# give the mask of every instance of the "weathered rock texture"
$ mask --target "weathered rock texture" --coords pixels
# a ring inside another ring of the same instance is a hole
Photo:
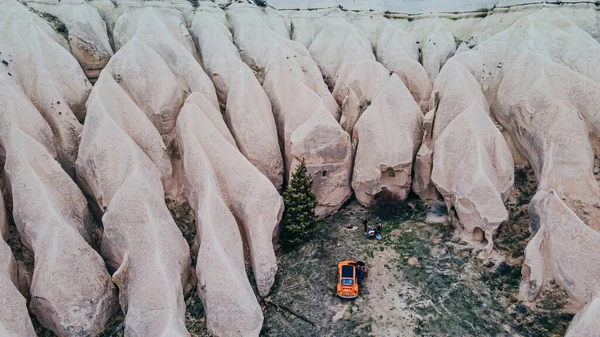
[[[42,13],[54,24],[56,29],[66,35],[71,52],[77,60],[87,76],[91,81],[95,82],[101,71],[107,63],[113,53],[107,34],[106,25],[95,8],[82,0],[74,0],[57,7],[54,3],[46,3],[35,1],[26,2],[28,6]]]
[[[391,75],[371,105],[363,114],[354,127],[353,136],[353,143],[356,147],[356,151],[352,184],[357,200],[366,205],[370,205],[380,199],[405,200],[410,192],[413,159],[421,143],[422,131],[422,113],[407,89],[396,75]]]
[[[600,229],[600,225],[595,224],[600,212],[600,189],[593,173],[594,155],[588,134],[588,126],[597,136],[598,125],[598,109],[600,101],[596,94],[600,92],[600,86],[589,79],[534,53],[525,51],[510,64],[505,71],[494,106],[497,119],[506,129],[518,151],[527,159],[533,168],[538,182],[538,188],[548,191],[555,190],[582,219],[591,226]]]
[[[364,111],[372,102],[390,76],[389,71],[375,60],[370,43],[363,31],[347,22],[344,18],[332,15],[309,46],[309,52],[321,70],[324,76],[333,88],[333,96],[342,108],[340,123],[345,131],[351,134],[354,126]]]
[[[236,44],[244,61],[251,66],[264,74],[263,87],[271,101],[280,139],[283,144],[287,179],[302,159],[306,160],[308,172],[313,180],[313,189],[318,198],[317,215],[324,216],[337,210],[351,196],[350,181],[352,152],[349,135],[343,131],[334,118],[338,111],[338,107],[323,81],[319,70],[304,46],[275,33],[265,23],[256,7],[239,4],[229,6],[228,16],[233,27]]]
[[[428,32],[422,39],[419,39],[422,57],[422,63],[425,70],[428,75],[431,82],[434,83],[436,78],[446,61],[454,55],[457,47],[454,36],[447,26],[442,22],[433,19],[431,20],[420,20],[416,22],[413,28],[413,32],[418,31],[422,31],[417,33],[413,33],[413,35],[421,35],[421,32]]]
[[[399,76],[409,90],[415,100],[420,106],[423,113],[427,113],[430,109],[430,100],[432,89],[432,83],[429,79],[427,73],[423,67],[419,62],[419,50],[416,42],[411,35],[398,27],[388,22],[381,31],[377,40],[375,48],[377,60],[382,63],[385,67]]]
[[[433,152],[436,141],[451,121],[470,106],[474,104],[487,113],[488,109],[488,104],[475,78],[463,67],[453,60],[448,62],[448,66],[442,72],[442,78],[436,81],[431,99],[432,110],[424,117],[424,132],[423,141],[415,159],[413,191],[425,200],[437,200],[438,195],[431,178],[431,172],[433,168]]]
[[[178,137],[182,152],[185,173],[184,190],[189,201],[196,214],[198,235],[200,247],[197,266],[198,292],[207,313],[207,325],[211,333],[220,336],[258,336],[262,325],[262,313],[245,273],[243,237],[248,248],[258,291],[261,296],[266,296],[274,281],[277,266],[272,243],[283,208],[283,202],[277,191],[261,173],[231,144],[225,139],[204,112],[215,108],[203,102],[204,98],[193,93],[188,99],[177,122]]]
[[[564,337],[597,337],[600,330],[599,322],[600,314],[600,297],[597,297],[589,303],[575,316]]]
[[[194,37],[201,55],[204,68],[213,81],[220,100],[226,107],[225,120],[235,139],[239,149],[253,165],[269,179],[277,189],[281,189],[283,182],[283,161],[279,145],[277,131],[269,99],[251,69],[242,61],[236,48],[232,41],[232,36],[226,25],[227,21],[224,12],[217,7],[204,6],[201,10],[196,12],[191,28],[191,32]]]
[[[525,253],[525,259],[523,267],[523,279],[521,283],[521,293],[529,300],[535,299],[543,287],[548,286],[552,279],[559,284],[575,299],[581,303],[589,303],[587,309],[579,313],[579,318],[575,320],[570,330],[571,336],[576,331],[584,332],[582,328],[597,325],[598,319],[597,299],[600,295],[600,285],[597,281],[600,276],[600,255],[598,251],[600,243],[600,233],[586,224],[563,202],[555,191],[539,190],[531,202],[529,208],[533,238],[528,244]]]
[[[533,167],[538,183],[538,191],[529,207],[533,238],[526,247],[521,292],[529,301],[536,300],[542,289],[554,280],[577,302],[588,305],[576,316],[566,336],[594,336],[598,323],[597,299],[599,295],[598,278],[600,271],[598,245],[600,226],[597,221],[600,210],[600,188],[594,176],[594,144],[598,144],[598,94],[600,90],[596,81],[596,71],[590,66],[598,55],[596,49],[600,46],[586,34],[563,17],[543,10],[517,21],[505,31],[490,38],[484,43],[494,39],[501,41],[515,38],[504,35],[525,29],[525,47],[494,55],[490,50],[484,60],[500,58],[509,64],[503,66],[502,74],[488,72],[489,78],[482,78],[483,87],[488,90],[488,97],[494,97],[494,113],[517,150]],[[575,52],[557,48],[558,44],[550,40],[548,32],[555,33],[553,37],[568,45],[572,41],[588,41]],[[472,52],[466,52],[462,62],[487,54],[479,50],[479,56]],[[539,13],[549,14],[543,18]],[[505,42],[503,46],[508,48],[509,43]]]
[[[465,43],[459,49],[456,59],[470,70],[481,84],[483,90],[489,102],[493,102],[503,77],[504,67],[508,65],[525,50],[531,50],[550,60],[566,66],[597,82],[600,82],[600,69],[592,65],[600,63],[600,44],[593,38],[559,12],[551,9],[542,9],[518,19],[507,28],[499,31],[493,30],[480,37],[475,37],[474,42],[487,36],[491,35],[476,45]]]
[[[80,122],[85,116],[85,103],[92,87],[75,58],[70,54],[68,45],[63,37],[54,31],[47,22],[30,11],[20,3],[10,0],[4,0],[0,5],[0,61],[6,73],[21,89],[50,126],[56,147],[59,162],[70,175],[74,175],[74,167],[82,126]]]
[[[17,273],[16,262],[10,248],[4,240],[7,219],[5,211],[3,198],[0,194],[0,287],[1,294],[0,298],[0,335],[8,337],[25,337],[36,336],[33,326],[29,317],[25,298],[21,295],[16,287],[17,281]]]
[[[415,170],[422,183],[431,182],[443,197],[449,209],[454,209],[464,231],[476,240],[487,239],[488,244],[485,250],[490,251],[493,246],[493,236],[501,223],[508,219],[508,213],[504,206],[504,202],[508,197],[513,184],[514,177],[512,155],[501,133],[496,127],[489,115],[486,101],[476,81],[469,72],[456,62],[450,59],[437,77],[434,89],[434,107],[432,125],[428,123],[429,128],[417,159]],[[417,192],[431,195],[431,185],[422,184]],[[434,157],[430,157],[432,148]],[[428,177],[429,167],[432,168]]]
[[[77,163],[78,178],[94,198],[103,214],[104,234],[100,252],[114,271],[113,279],[119,287],[119,300],[125,314],[125,334],[129,336],[189,336],[184,323],[185,307],[182,288],[186,284],[190,263],[189,248],[165,204],[163,183],[171,188],[177,186],[164,137],[170,146],[174,146],[174,125],[185,95],[190,92],[201,92],[209,97],[211,106],[218,107],[214,88],[194,57],[195,52],[189,33],[185,31],[181,14],[174,10],[148,8],[127,10],[116,24],[114,32],[115,41],[122,45],[101,74],[87,103],[88,112]],[[222,128],[227,129],[221,118]]]
[[[364,32],[340,17],[330,19],[310,45],[309,50],[324,74],[334,85],[334,97],[342,106],[342,115],[340,123],[344,129],[352,134],[353,142],[356,152],[352,186],[359,202],[365,205],[371,205],[380,198],[400,200],[406,199],[411,186],[412,161],[419,146],[422,135],[422,114],[418,106],[404,84],[396,74],[392,74],[382,65],[376,61],[372,51],[372,45]],[[365,120],[361,122],[364,112]]]
[[[5,164],[4,170],[11,189],[13,216],[22,242],[35,253],[34,272],[30,291],[31,297],[30,309],[40,322],[60,336],[93,335],[102,328],[117,308],[115,288],[101,258],[87,242],[95,228],[85,197],[56,160],[57,151],[54,146],[52,129],[10,76],[0,72],[0,142]]]

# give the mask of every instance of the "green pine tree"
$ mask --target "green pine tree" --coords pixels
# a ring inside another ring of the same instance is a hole
[[[317,221],[314,210],[317,204],[317,198],[311,188],[312,182],[307,176],[307,171],[304,158],[293,175],[287,188],[283,195],[284,203],[285,207],[282,219],[282,230],[280,240],[282,248],[288,250],[298,246],[307,240],[317,229]]]

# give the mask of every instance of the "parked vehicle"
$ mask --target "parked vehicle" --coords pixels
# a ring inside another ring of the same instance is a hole
[[[363,262],[359,261],[345,260],[338,264],[338,279],[336,292],[339,297],[349,299],[357,298],[359,291],[359,285],[363,279],[368,277],[368,269]]]

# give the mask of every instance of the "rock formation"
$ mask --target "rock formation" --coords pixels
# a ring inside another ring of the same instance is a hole
[[[356,147],[356,152],[352,184],[357,200],[366,205],[370,205],[379,198],[397,200],[405,200],[410,190],[413,158],[419,147],[422,134],[422,116],[421,111],[404,85],[396,75],[391,75],[373,103],[363,114],[354,127],[353,142]]]
[[[116,309],[115,288],[101,258],[88,243],[95,228],[85,197],[56,160],[57,151],[54,146],[52,129],[10,76],[0,71],[0,141],[5,164],[4,170],[11,189],[14,220],[22,242],[36,254],[32,281],[30,309],[42,324],[51,329],[59,336],[92,335],[102,328]]]
[[[576,300],[583,303],[589,302],[600,295],[600,285],[597,281],[600,276],[600,255],[588,252],[597,252],[600,244],[600,233],[579,219],[575,213],[563,202],[555,191],[539,190],[530,203],[529,208],[533,238],[528,244],[525,252],[526,256],[523,267],[523,279],[521,285],[521,291],[528,300],[533,300],[539,294],[540,290],[552,280],[556,281]]]
[[[585,336],[596,330],[598,320],[597,299],[599,295],[597,250],[600,227],[597,221],[600,202],[600,188],[594,176],[594,152],[591,140],[597,145],[597,95],[600,89],[594,79],[594,70],[580,66],[589,62],[592,54],[587,52],[597,47],[598,43],[586,44],[576,56],[565,59],[553,48],[554,44],[547,40],[543,40],[522,51],[512,53],[509,64],[504,66],[502,75],[488,81],[489,95],[495,96],[494,111],[497,119],[504,127],[512,142],[521,155],[526,158],[533,168],[538,182],[538,192],[529,205],[532,233],[533,237],[526,247],[521,292],[529,301],[535,300],[545,287],[554,279],[578,303],[587,304],[570,326],[567,336]],[[557,38],[570,37],[575,40],[586,35],[563,21],[559,27],[550,25],[532,15],[516,22],[509,29],[528,27],[530,32],[541,35],[538,25],[545,30],[557,32]],[[574,33],[562,35],[561,29],[570,30]],[[555,62],[566,63],[571,69]],[[494,85],[498,88],[496,94],[493,89]]]
[[[431,101],[432,110],[424,117],[424,132],[423,141],[415,159],[413,191],[425,200],[437,200],[438,196],[431,178],[431,172],[433,168],[433,154],[435,143],[448,124],[459,114],[470,106],[475,104],[485,111],[489,111],[487,102],[475,78],[463,67],[452,59],[442,73],[442,78],[436,81]]]
[[[589,303],[575,316],[564,337],[596,337],[600,328],[599,325],[598,317],[600,317],[600,297],[597,297]]]
[[[56,145],[59,162],[70,175],[74,175],[74,163],[76,158],[82,126],[80,122],[85,116],[85,103],[92,87],[76,60],[69,52],[68,45],[62,36],[57,33],[42,19],[16,1],[9,0],[0,4],[0,53],[0,61],[8,76],[19,85],[21,89],[50,126]]]
[[[501,133],[490,118],[486,100],[473,76],[458,63],[450,59],[437,77],[434,88],[433,105],[435,109],[428,118],[426,134],[415,164],[415,173],[418,178],[415,184],[415,191],[426,198],[435,198],[432,184],[443,197],[449,209],[454,209],[463,229],[476,240],[482,240],[484,235],[488,243],[486,249],[489,253],[493,246],[493,235],[500,224],[508,218],[508,213],[504,206],[504,202],[508,196],[513,184],[513,166],[512,155]]]
[[[405,200],[410,192],[413,159],[420,145],[422,134],[422,113],[407,89],[397,75],[391,75],[375,100],[366,110],[356,124],[353,133],[353,143],[356,148],[355,163],[352,184],[357,200],[366,205],[371,205],[378,199]]]
[[[241,53],[242,58],[246,63],[264,73],[263,87],[271,101],[280,139],[283,144],[287,179],[302,159],[306,160],[308,172],[313,180],[313,189],[318,198],[317,215],[324,216],[337,210],[351,196],[350,179],[352,154],[349,135],[341,129],[334,117],[337,113],[338,108],[322,79],[321,74],[308,52],[302,45],[273,32],[262,19],[260,13],[255,7],[239,4],[232,4],[228,10],[228,17],[234,29],[235,42]]]
[[[549,9],[541,9],[516,21],[507,28],[494,34],[495,30],[486,34],[492,35],[474,46],[466,44],[459,49],[456,60],[468,68],[480,82],[488,101],[493,103],[504,72],[504,67],[509,64],[525,50],[531,50],[553,61],[566,66],[597,82],[600,82],[600,70],[593,66],[600,61],[600,44],[580,28],[574,24],[559,12]]]
[[[95,8],[82,0],[70,2],[57,7],[52,3],[45,3],[32,1],[27,3],[27,5],[51,18],[57,26],[57,30],[67,35],[70,51],[77,60],[90,81],[95,82],[101,71],[113,54],[107,34],[106,25]]]
[[[245,273],[243,239],[247,244],[259,294],[266,297],[273,282],[277,268],[272,242],[283,208],[282,199],[268,180],[227,141],[203,112],[213,108],[200,95],[192,94],[184,106],[177,123],[177,133],[182,152],[185,173],[184,190],[189,201],[195,212],[200,249],[197,262],[198,292],[207,313],[207,325],[211,333],[221,336],[243,335],[248,336],[258,336],[262,325],[263,315]]]
[[[0,291],[2,295],[0,298],[0,335],[10,337],[27,337],[36,336],[28,312],[25,299],[19,292],[16,287],[17,281],[17,273],[16,262],[12,253],[9,247],[4,240],[6,233],[6,221],[7,223],[3,198],[0,194]]]
[[[566,202],[585,222],[599,230],[600,226],[594,223],[600,213],[597,205],[600,203],[600,189],[593,173],[594,155],[587,130],[589,125],[597,136],[599,98],[594,94],[600,92],[600,86],[587,78],[532,52],[524,51],[505,70],[494,107],[496,118],[506,129],[518,151],[526,158],[533,168],[538,182],[538,188],[548,191],[555,190],[561,198],[566,198]]]
[[[343,129],[350,134],[359,117],[375,98],[390,75],[386,69],[375,60],[370,43],[363,31],[352,25],[340,17],[331,17],[312,42],[309,48],[310,53],[333,89],[333,96],[342,108],[340,123]]]
[[[173,146],[175,122],[186,92],[200,92],[210,97],[210,104],[217,107],[214,89],[194,57],[195,52],[189,34],[180,30],[184,19],[174,10],[146,8],[126,11],[116,24],[114,32],[116,43],[123,44],[102,72],[87,103],[88,115],[83,133],[77,165],[78,178],[103,212],[104,235],[101,248],[102,255],[114,272],[113,279],[120,289],[119,298],[122,309],[126,313],[125,332],[127,336],[189,336],[184,323],[185,305],[183,299],[183,288],[187,280],[190,263],[189,248],[165,204],[163,183],[170,188],[178,185],[163,137]]]
[[[226,107],[225,120],[235,139],[239,149],[253,165],[257,167],[264,175],[268,177],[275,187],[280,190],[283,183],[283,162],[279,146],[277,131],[269,99],[251,70],[241,59],[226,25],[227,21],[224,12],[217,7],[205,7],[195,13],[191,30],[202,58],[204,68],[211,78],[215,86],[220,100]]]
[[[375,14],[371,12],[360,12],[354,15],[347,14],[349,21],[363,30],[371,43],[374,52],[378,62],[382,63],[387,69],[396,73],[403,81],[425,114],[429,111],[429,102],[431,93],[432,85],[427,73],[423,67],[419,62],[420,55],[418,43],[409,32],[404,29],[408,28],[399,26],[404,21],[396,20],[390,20],[380,15]]]
[[[385,67],[399,76],[411,93],[413,97],[421,108],[423,113],[427,113],[430,109],[430,100],[432,88],[432,84],[424,68],[419,62],[419,50],[415,41],[410,34],[402,30],[396,26],[388,23],[380,34],[375,48],[377,60],[382,63]]]
[[[430,79],[431,83],[434,83],[436,78],[446,61],[454,55],[457,47],[454,36],[446,26],[447,25],[433,19],[431,20],[421,20],[417,22],[413,28],[413,31],[424,31],[428,33],[422,40],[418,40],[420,43],[422,58],[421,62]]]
[[[379,198],[405,200],[410,189],[413,158],[419,146],[422,135],[422,113],[402,81],[375,60],[371,45],[364,32],[341,18],[332,18],[311,43],[309,50],[326,78],[330,78],[334,87],[334,97],[342,106],[342,115],[340,123],[344,129],[352,134],[356,154],[352,185],[358,201],[365,205],[371,205]],[[365,115],[365,121],[361,123],[362,115],[370,111],[369,115]]]

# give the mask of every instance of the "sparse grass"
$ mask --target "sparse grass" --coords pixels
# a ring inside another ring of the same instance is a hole
[[[495,239],[496,248],[507,256],[507,261],[503,261],[496,268],[492,265],[482,266],[482,279],[492,292],[493,296],[507,308],[505,319],[514,331],[525,337],[563,336],[574,315],[565,310],[568,297],[565,292],[557,287],[550,291],[544,291],[540,294],[538,303],[531,309],[517,298],[518,290],[521,279],[521,268],[525,248],[530,238],[528,205],[536,190],[536,182],[534,172],[530,166],[524,167],[515,167],[515,178],[516,196],[514,204],[508,203],[509,220],[502,224]]]
[[[41,323],[30,313],[32,321],[33,326],[36,333],[37,337],[55,337],[56,335],[50,330],[41,325]]]
[[[124,324],[125,316],[122,310],[120,308],[113,316],[109,321],[103,330],[99,333],[98,337],[124,337]]]
[[[401,257],[396,266],[402,270],[405,280],[420,290],[420,300],[416,303],[411,304],[411,308],[421,316],[414,331],[419,336],[495,336],[502,332],[499,307],[488,295],[484,285],[478,279],[479,274],[471,268],[470,261],[476,257],[472,248],[452,242],[451,230],[449,226],[406,222],[402,232],[391,244]],[[408,263],[409,258],[418,258],[418,264],[413,266]],[[435,257],[432,253],[434,249],[438,252]]]
[[[305,336],[370,335],[373,326],[367,323],[368,313],[359,311],[340,321],[332,322],[333,310],[340,305],[334,294],[336,279],[335,267],[338,261],[349,258],[361,259],[367,263],[392,248],[398,257],[383,264],[384,270],[401,271],[402,278],[397,281],[410,285],[408,289],[415,289],[415,296],[402,296],[409,311],[417,316],[413,333],[419,336],[512,336],[518,333],[525,337],[562,336],[573,315],[564,310],[564,299],[554,294],[530,309],[517,299],[523,252],[529,236],[527,204],[535,192],[535,180],[531,169],[517,170],[517,203],[508,207],[511,219],[501,227],[495,241],[497,248],[509,259],[496,265],[477,258],[481,250],[455,236],[452,226],[441,224],[425,224],[426,206],[416,199],[404,204],[386,204],[367,210],[350,205],[321,222],[318,234],[299,249],[279,257],[280,271],[271,295],[275,301],[280,301],[313,318],[321,328],[317,329],[305,323],[267,308],[262,336]],[[362,218],[371,217],[371,223],[383,223],[382,241],[367,240],[362,233]],[[354,232],[343,229],[349,221],[358,227]],[[407,262],[415,257],[419,262],[413,266]],[[372,324],[381,324],[376,317]],[[368,287],[361,294],[370,292]]]
[[[194,216],[190,206],[186,201],[179,203],[174,200],[169,198],[165,198],[165,202],[170,212],[178,227],[181,231],[185,240],[186,240],[189,246],[192,247],[194,239],[196,235],[196,225]]]

